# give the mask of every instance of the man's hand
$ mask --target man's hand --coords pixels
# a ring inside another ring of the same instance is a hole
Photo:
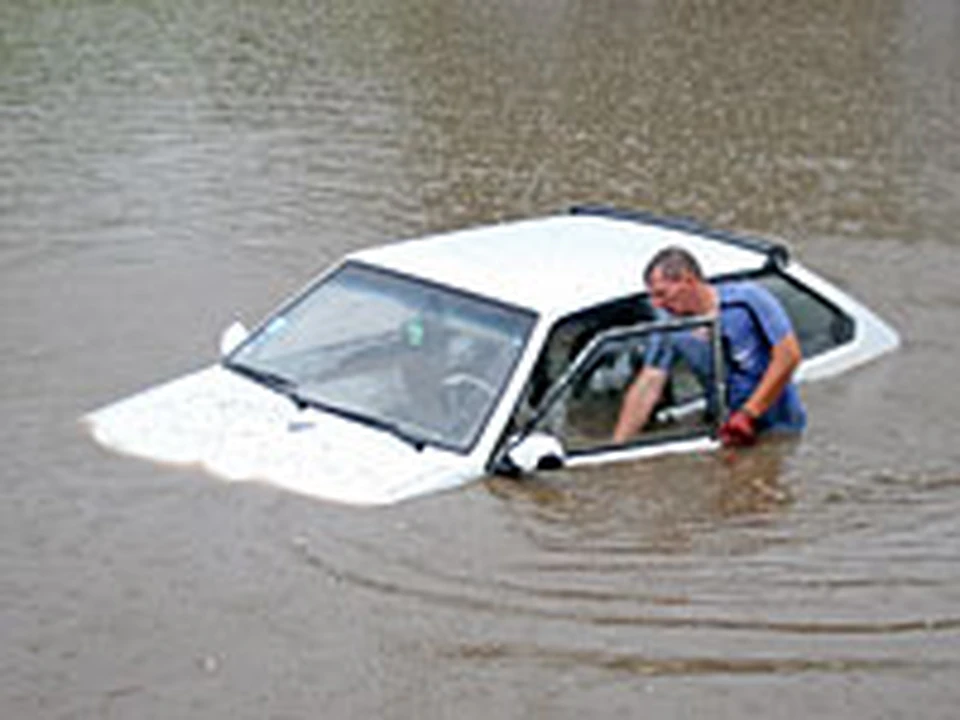
[[[727,420],[719,429],[719,438],[724,446],[740,447],[752,445],[756,440],[755,420],[747,413],[741,410],[737,410],[731,414]]]

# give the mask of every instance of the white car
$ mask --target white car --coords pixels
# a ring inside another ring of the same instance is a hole
[[[511,473],[717,448],[718,412],[707,412],[706,396],[722,398],[723,356],[716,320],[708,317],[656,322],[642,283],[642,271],[655,252],[671,244],[690,249],[714,284],[750,277],[773,291],[792,318],[804,355],[797,379],[805,381],[837,374],[898,347],[898,334],[863,305],[793,260],[783,245],[706,228],[693,222],[607,208],[580,208],[565,215],[500,224],[385,245],[352,254],[324,273],[250,332],[236,325],[223,334],[220,363],[151,389],[86,416],[94,438],[108,448],[157,461],[199,465],[225,479],[264,481],[319,498],[353,504],[384,504],[459,486],[493,472]],[[714,342],[714,388],[705,388],[678,359],[653,422],[630,443],[617,445],[610,440],[622,393],[642,362],[644,345],[652,333],[683,332],[701,326]]]

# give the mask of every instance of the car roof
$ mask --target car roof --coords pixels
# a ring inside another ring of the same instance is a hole
[[[641,221],[606,215],[571,214],[478,227],[370,248],[351,254],[349,258],[472,292],[554,317],[643,291],[642,272],[657,250],[675,244],[693,253],[708,277],[760,269],[770,258],[761,248],[744,247],[754,240],[659,220]]]

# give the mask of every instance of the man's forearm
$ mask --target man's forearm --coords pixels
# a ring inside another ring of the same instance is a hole
[[[795,370],[803,357],[795,334],[791,333],[784,338],[771,349],[771,357],[770,362],[757,387],[740,409],[756,418],[762,415],[780,396],[784,389],[790,381]]]
[[[662,393],[666,378],[666,372],[653,367],[645,367],[628,389],[624,399],[614,432],[613,439],[615,443],[624,443],[641,430],[648,420],[657,401]]]

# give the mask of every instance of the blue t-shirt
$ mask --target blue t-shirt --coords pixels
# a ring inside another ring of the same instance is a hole
[[[732,411],[740,408],[748,399],[759,383],[769,363],[772,347],[792,332],[791,322],[780,304],[770,292],[756,283],[745,281],[717,286],[720,309],[721,339],[726,370],[727,405]],[[646,354],[646,362],[668,371],[675,352],[679,352],[707,389],[712,387],[711,375],[712,363],[710,344],[694,330],[668,334],[658,334],[652,338]],[[806,414],[795,384],[790,381],[779,397],[757,421],[758,430],[802,431],[806,424]]]

